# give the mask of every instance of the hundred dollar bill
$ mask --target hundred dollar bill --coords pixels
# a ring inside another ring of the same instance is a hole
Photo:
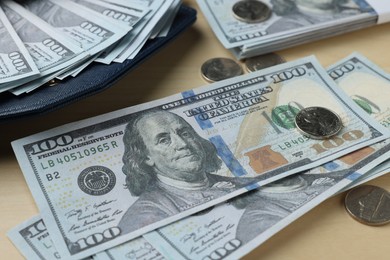
[[[48,259],[61,259],[61,257],[55,248],[43,221],[38,215],[22,223],[16,227],[10,230],[7,234],[10,239],[22,255],[27,259],[37,259],[41,260]]]
[[[88,54],[81,48],[56,31],[48,24],[37,17],[31,15],[26,9],[12,1],[3,1],[1,5],[7,17],[20,38],[23,41],[40,72],[40,77],[46,76],[55,72],[63,69],[79,62],[85,58]],[[11,88],[22,85],[30,80],[27,79],[8,84]]]
[[[0,35],[1,39],[0,54],[0,89],[2,88],[4,83],[22,79],[28,77],[39,74],[39,71],[29,53],[23,43],[20,39],[7,18],[2,8],[0,6]]]
[[[181,4],[181,0],[174,0],[170,7],[169,8],[166,12],[166,14],[162,16],[160,21],[153,29],[150,36],[150,39],[153,39],[157,37],[164,37],[167,35],[176,15],[179,10]]]
[[[80,47],[91,55],[97,54],[117,41],[127,33],[127,29],[118,23],[113,23],[112,20],[103,15],[90,11],[85,8],[80,8],[80,6],[70,1],[46,0],[27,0],[20,3],[28,10],[41,18],[58,30],[78,43]]]
[[[390,93],[390,74],[382,69],[378,66],[359,53],[354,53],[337,63],[333,65],[329,68],[330,74],[329,74],[346,93],[364,110],[372,117],[379,121],[385,128],[390,128],[390,103],[387,101]],[[383,163],[367,175],[363,176],[357,180],[348,188],[353,187],[383,175],[390,171],[390,161],[388,161]]]
[[[128,34],[133,27],[150,11],[144,7],[140,5],[135,4],[131,4],[131,8],[127,7],[127,8],[120,7],[111,3],[101,1],[83,0],[72,0],[72,1],[85,6],[121,23],[128,28]],[[104,63],[109,64],[115,57],[109,60],[103,59],[120,43],[117,43],[107,48],[100,54],[100,58],[95,59],[95,61]]]
[[[7,88],[5,89],[11,92],[13,94],[17,96],[22,94],[31,92],[40,87],[44,85],[55,78],[55,76],[59,74],[61,72],[56,72],[46,76],[40,77],[36,79],[30,81],[19,86],[14,88],[12,86],[11,89]],[[1,89],[0,91],[1,93]]]
[[[366,158],[358,164],[349,169],[325,173],[312,174],[308,173],[290,176],[239,196],[226,203],[174,223],[144,235],[145,239],[168,259],[239,259],[263,243],[273,235],[331,196],[350,183],[354,178],[355,174],[361,175],[378,162]],[[389,158],[389,145],[386,150],[387,155],[384,159]],[[108,251],[116,251],[115,247]],[[367,167],[367,161],[371,166]],[[376,155],[380,155],[381,151]]]
[[[288,177],[232,199],[227,203],[218,206],[213,209],[177,222],[144,235],[147,240],[168,259],[238,259],[260,245],[273,235],[329,197],[349,188],[357,182],[367,181],[366,175],[379,164],[386,164],[390,156],[390,143],[388,139],[353,152],[336,160],[332,161],[303,173]],[[390,111],[387,107],[386,96],[377,95],[380,88],[383,92],[384,84],[388,84],[388,76],[384,73],[375,75],[374,64],[363,66],[357,62],[363,60],[370,64],[362,57],[355,54],[334,66],[329,70],[329,74],[335,79],[344,75],[344,73],[361,73],[365,70],[370,71],[369,75],[353,76],[343,84],[351,89],[347,92],[355,102],[366,100],[367,101],[359,104],[366,109],[372,105],[377,108],[381,107],[383,114],[372,116],[383,125],[383,120],[390,116]],[[359,89],[370,92],[369,104],[362,93]],[[378,92],[366,89],[369,84],[378,86]],[[376,84],[371,77],[381,75],[380,84]],[[347,63],[356,58],[352,65]],[[353,72],[355,66],[361,69]],[[355,97],[360,94],[359,101]],[[383,166],[377,169],[383,171]]]
[[[102,1],[84,0],[70,0],[88,8],[117,21],[121,23],[128,28],[129,31],[134,28],[132,27],[143,18],[148,11],[147,9],[140,5],[134,4],[131,5],[131,8],[122,8],[114,4]]]
[[[22,223],[16,227],[10,230],[7,234],[10,239],[19,251],[26,259],[33,260],[39,260],[64,259],[59,255],[42,219],[39,215],[37,215]],[[97,260],[114,259],[155,260],[162,260],[165,258],[143,238],[140,237],[124,244],[117,246],[115,252],[106,251],[84,259],[86,260],[91,259]]]
[[[92,63],[100,56],[103,51],[101,52],[89,57],[88,59],[84,60],[84,62],[83,63],[78,65],[78,66],[71,69],[66,70],[65,72],[55,78],[62,80],[69,76],[75,77],[81,72],[88,66]]]
[[[16,227],[10,230],[7,234],[10,239],[19,251],[26,259],[33,260],[40,260],[63,259],[58,253],[41,217],[37,215],[22,223]]]
[[[28,82],[22,85],[17,87],[10,90],[11,93],[15,95],[20,95],[24,93],[29,93],[40,87],[44,85],[48,85],[52,86],[51,81],[56,81],[61,80],[70,75],[69,72],[73,72],[75,71],[72,71],[77,69],[79,71],[89,64],[85,65],[89,60],[96,56],[92,56],[87,55],[82,59],[78,62],[53,73],[45,76],[40,77],[34,80]]]
[[[261,2],[267,5],[272,11],[270,18],[262,22],[254,23],[247,23],[239,20],[234,17],[232,9],[233,5],[241,0],[222,0],[216,1],[196,0],[215,34],[223,45],[227,49],[257,42],[262,42],[274,40],[279,37],[287,35],[294,35],[300,33],[321,29],[325,29],[334,26],[361,20],[372,18],[372,23],[375,23],[377,15],[368,3],[364,0],[332,1],[332,3],[325,3],[313,1],[294,1],[272,0],[263,0]]]
[[[55,80],[56,82],[56,78],[57,78],[63,75],[63,73],[66,73],[73,68],[76,67],[78,68],[83,66],[86,60],[90,59],[90,56],[86,56],[86,58],[79,61],[83,64],[78,63],[74,64],[59,71],[53,73],[46,76],[43,76],[36,79],[28,82],[22,85],[17,87],[10,90],[11,93],[15,95],[20,95],[24,93],[29,93],[42,86],[49,83],[50,81]]]
[[[82,258],[112,247],[248,191],[292,174],[318,166],[359,149],[389,138],[389,132],[367,115],[337,87],[313,56],[304,59],[223,81],[154,101],[63,126],[15,141],[12,145],[27,182],[40,210],[42,216],[60,254],[68,259]],[[300,109],[312,106],[329,107],[341,117],[344,127],[337,135],[327,140],[316,140],[303,137],[295,127],[293,117]]]
[[[169,10],[168,20],[167,18],[164,27],[160,30],[156,36],[157,37],[166,37],[168,34],[173,24],[176,17],[179,12],[182,2],[181,0],[175,0],[174,5],[173,3],[173,8],[170,12]],[[153,35],[152,36],[153,38]]]
[[[256,191],[252,191],[232,199],[229,202],[201,212],[150,233],[143,235],[150,243],[150,247],[160,250],[167,259],[237,259],[261,244],[274,234],[317,205],[337,192],[341,192],[339,188],[347,189],[359,175],[366,176],[365,172],[380,162],[389,158],[390,145],[386,144],[371,153],[363,150],[344,157],[342,161],[334,161],[323,166],[324,169],[317,168],[318,172],[308,172],[297,175],[291,176],[263,187]],[[110,255],[112,259],[125,259],[125,252],[121,251],[119,247],[114,247],[96,255]],[[333,163],[333,171],[330,170]],[[348,164],[342,162],[348,161]],[[374,151],[374,147],[370,148]]]
[[[127,39],[127,44],[124,48],[120,49],[120,53],[113,53],[116,54],[114,61],[119,63],[123,62],[127,59],[131,59],[135,57],[152,34],[152,31],[166,13],[171,5],[173,4],[174,0],[159,0],[161,1],[153,0],[132,0],[132,2],[142,5],[150,9],[150,11],[145,17],[144,21],[140,24],[139,31],[134,39]]]
[[[150,33],[151,28],[145,28],[145,27],[154,15],[158,9],[165,1],[150,1],[134,0],[130,1],[116,0],[104,1],[124,9],[132,9],[134,5],[139,5],[148,10],[147,14],[143,18],[135,27],[135,28],[119,41],[113,49],[108,52],[103,53],[99,58],[98,61],[102,63],[109,64],[115,59],[123,52],[126,50],[131,53],[136,49],[144,42],[139,39],[147,39]]]

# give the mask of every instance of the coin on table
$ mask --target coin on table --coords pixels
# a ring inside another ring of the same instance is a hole
[[[268,19],[271,15],[271,10],[267,5],[262,2],[255,0],[243,0],[234,4],[232,8],[233,14],[235,18],[243,22],[250,23],[256,23],[264,21]]]
[[[202,75],[207,81],[212,82],[223,80],[229,78],[240,75],[244,72],[243,71],[241,67],[238,63],[231,59],[227,58],[212,58],[203,63],[201,67],[201,73]]]
[[[338,133],[343,127],[341,119],[336,113],[326,108],[322,107],[308,107],[303,109],[298,112],[295,118],[295,124],[298,130],[304,135],[314,139],[325,139],[330,137]]]
[[[284,58],[275,53],[269,53],[267,54],[261,55],[245,59],[245,63],[246,69],[250,72],[252,72],[270,67],[276,65],[280,64],[285,62]]]
[[[348,192],[345,198],[345,206],[347,211],[353,218],[362,223],[375,226],[382,225],[386,224],[390,222],[390,193],[387,191],[379,187],[370,185],[364,185],[353,189]]]

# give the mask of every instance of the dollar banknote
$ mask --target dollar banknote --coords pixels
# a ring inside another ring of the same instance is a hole
[[[7,234],[9,238],[22,255],[27,259],[32,260],[42,260],[63,259],[55,248],[55,244],[52,240],[41,217],[38,215],[29,219],[10,230]],[[164,258],[161,254],[148,243],[143,237],[140,237],[131,241],[116,247],[116,251],[112,253],[108,251],[103,252],[84,259],[87,260],[103,260],[122,259],[145,260],[163,260]]]
[[[390,105],[387,99],[389,93],[390,95],[390,74],[369,60],[364,56],[358,53],[354,53],[337,63],[331,66],[328,70],[330,71],[330,75],[337,83],[361,108],[387,128],[390,128]],[[372,171],[352,183],[350,187],[354,187],[360,184],[378,177],[389,172],[390,168],[390,161],[386,161]]]
[[[155,229],[232,198],[258,186],[267,184],[292,174],[318,166],[389,137],[389,131],[367,115],[337,87],[313,56],[181,93],[165,98],[63,126],[15,141],[12,145],[21,168],[47,227],[61,255],[69,259],[82,258],[115,246]],[[313,106],[329,107],[341,117],[344,128],[335,136],[326,140],[311,139],[303,136],[295,127],[294,116],[301,109]]]
[[[55,30],[51,26],[35,16],[30,16],[26,9],[12,1],[4,1],[1,5],[7,17],[26,47],[40,72],[39,76],[42,77],[61,70],[79,62],[85,58],[88,54],[81,48]],[[20,80],[7,84],[7,88],[12,88],[24,84],[30,80]]]
[[[133,4],[128,8],[122,8],[118,6],[111,3],[101,1],[83,0],[70,0],[88,8],[117,21],[123,24],[129,31],[134,28],[132,26],[136,25],[143,17],[149,11],[141,5]]]
[[[125,8],[122,6],[115,5],[111,3],[99,1],[83,0],[72,0],[72,1],[82,5],[98,12],[104,15],[121,23],[128,28],[128,32],[125,38],[128,37],[130,30],[133,30],[134,26],[143,19],[145,15],[150,11],[143,6],[133,3],[130,4]],[[116,57],[110,58],[106,58],[118,45],[121,40],[118,41],[118,42],[109,47],[102,51],[102,53],[98,56],[102,56],[100,58],[94,59],[94,61],[108,64]],[[132,32],[131,35],[135,35]]]
[[[7,234],[10,239],[19,251],[26,259],[33,260],[43,260],[60,259],[64,259],[59,255],[51,238],[41,217],[38,215],[31,218],[10,230]],[[93,258],[87,258],[91,260]]]
[[[169,15],[165,15],[169,18],[167,18],[163,28],[161,29],[155,37],[166,37],[168,34],[180,9],[182,2],[181,0],[175,0],[171,8],[169,9],[172,9],[168,11]],[[155,35],[151,35],[152,39],[154,36]]]
[[[9,82],[22,79],[28,77],[39,74],[39,71],[25,46],[16,33],[6,16],[2,8],[0,6],[0,34],[2,43],[0,47],[0,90],[3,84]]]
[[[171,26],[176,15],[179,10],[181,4],[181,0],[174,0],[172,4],[170,5],[168,10],[167,10],[165,15],[162,16],[160,21],[153,29],[150,36],[150,39],[153,39],[157,37],[165,37],[168,33]]]
[[[119,56],[123,53],[123,55],[128,55],[122,60],[124,60],[133,52],[141,46],[146,40],[149,37],[151,28],[145,28],[146,26],[156,13],[159,8],[163,4],[167,2],[163,1],[150,1],[134,0],[130,1],[116,0],[105,1],[119,7],[119,8],[126,9],[132,8],[133,5],[139,5],[147,9],[147,13],[141,21],[137,25],[134,29],[119,41],[113,49],[108,52],[103,53],[97,60],[102,63],[108,64],[115,60]]]
[[[87,61],[91,58],[87,55],[85,58],[80,61],[82,63],[77,63],[69,66],[59,71],[53,73],[46,76],[43,76],[28,82],[10,90],[9,91],[15,95],[20,95],[25,93],[29,93],[40,87],[44,85],[48,85],[52,86],[51,81],[54,81],[58,83],[57,78],[60,78],[63,74],[67,74],[70,70],[71,71],[73,72],[72,68],[77,68],[78,70],[83,69],[83,65],[84,67],[86,62]],[[62,79],[66,77],[66,75],[62,78]]]
[[[346,170],[340,170],[332,172],[317,174],[309,173],[299,174],[265,186],[256,191],[239,196],[222,205],[218,205],[214,208],[196,214],[190,217],[144,235],[151,248],[162,252],[166,259],[238,259],[260,245],[277,232],[332,195],[345,191],[355,186],[356,178],[361,175],[357,180],[359,184],[369,181],[361,177],[371,176],[369,169],[379,162],[390,157],[388,145],[376,151],[376,155],[367,153],[364,158],[360,156],[355,165]],[[97,254],[104,256],[110,255],[111,259],[125,259],[127,251],[123,251],[118,246]],[[380,165],[378,170],[374,168],[376,172],[380,171]],[[126,243],[121,246],[126,247]]]
[[[343,187],[352,181],[354,169],[343,171],[337,171],[321,174],[312,174],[308,173],[290,176],[237,197],[226,203],[174,223],[144,235],[145,239],[168,259],[239,259],[263,243],[273,235],[334,194]],[[365,167],[363,159],[360,166]],[[116,247],[107,251],[115,251]]]
[[[262,1],[272,13],[268,19],[261,22],[247,22],[236,19],[233,13],[233,5],[242,1],[238,0],[221,0],[215,1],[197,0],[199,6],[215,34],[224,47],[228,49],[258,42],[271,42],[279,38],[286,36],[291,36],[312,31],[321,30],[333,27],[336,32],[340,29],[338,26],[344,26],[344,32],[349,28],[345,28],[345,24],[357,23],[361,20],[368,20],[367,24],[374,24],[377,18],[377,14],[366,1],[360,0],[334,1],[327,3],[312,1],[296,1],[274,0],[266,0]],[[315,38],[314,34],[311,38]]]
[[[61,74],[55,77],[58,78],[56,79],[62,80],[69,76],[75,77],[80,73],[87,67],[92,63],[100,56],[103,51],[101,52],[96,54],[88,57],[88,59],[84,60],[84,62],[73,68],[65,71]]]
[[[310,210],[329,197],[363,183],[373,178],[373,169],[380,174],[384,172],[384,168],[390,156],[390,143],[388,139],[369,146],[321,166],[300,174],[294,175],[262,187],[256,190],[232,199],[227,203],[159,229],[144,236],[152,245],[169,259],[238,259],[260,245],[277,232]],[[340,85],[343,89],[348,88],[347,92],[349,96],[379,122],[385,126],[390,114],[386,100],[387,96],[378,95],[380,89],[382,94],[389,82],[389,75],[384,72],[361,55],[355,54],[332,66],[329,73]],[[370,86],[377,86],[376,92]],[[109,251],[116,251],[115,247]],[[372,113],[373,109],[377,113]]]
[[[153,0],[131,0],[134,2],[149,8],[150,12],[146,15],[145,19],[138,29],[141,31],[135,32],[137,37],[133,38],[129,35],[127,39],[123,43],[125,48],[121,48],[116,52],[112,52],[115,57],[114,61],[119,63],[123,62],[127,59],[131,59],[135,57],[139,52],[151,35],[153,28],[158,24],[160,20],[166,13],[169,8],[174,2],[174,0],[159,0],[161,1]]]
[[[115,23],[110,19],[103,15],[91,11],[86,8],[79,8],[81,6],[70,1],[46,0],[29,0],[27,1],[21,1],[22,5],[32,13],[36,15],[67,36],[77,42],[80,47],[91,55],[98,53],[113,44],[120,39],[127,33],[127,29],[121,23]]]

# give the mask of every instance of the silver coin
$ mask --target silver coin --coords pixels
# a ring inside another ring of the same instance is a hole
[[[271,9],[265,4],[259,1],[253,0],[243,0],[234,4],[232,8],[233,14],[235,18],[241,21],[248,23],[256,23],[264,21],[268,19],[271,15]]]
[[[370,185],[364,185],[353,189],[346,194],[345,201],[345,207],[350,216],[362,223],[375,226],[382,225],[390,223],[390,193],[383,189],[379,187]]]
[[[241,67],[238,63],[231,59],[227,58],[212,58],[203,63],[201,67],[201,73],[202,75],[207,81],[212,82],[223,80],[229,78],[243,74],[243,71]]]
[[[245,64],[246,68],[249,72],[252,72],[266,68],[286,62],[284,61],[286,60],[277,54],[273,53],[269,53],[267,54],[261,55],[249,58],[245,60]]]
[[[326,108],[322,107],[310,107],[302,109],[298,112],[295,118],[295,124],[298,130],[304,135],[314,139],[325,139],[330,137],[338,133],[343,127],[341,119],[337,114],[330,110]]]

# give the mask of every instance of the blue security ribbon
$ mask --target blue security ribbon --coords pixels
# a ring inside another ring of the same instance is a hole
[[[214,144],[217,149],[217,152],[220,157],[225,163],[234,176],[238,177],[243,176],[247,174],[246,170],[244,169],[235,157],[226,144],[223,139],[220,135],[210,137],[210,141]]]
[[[213,143],[217,150],[217,153],[224,162],[233,175],[237,177],[248,175],[246,171],[232,153],[223,139],[219,134],[208,139]],[[205,129],[212,128],[213,126],[212,122],[209,120],[200,119],[198,114],[194,116],[199,125],[203,130]],[[182,96],[185,98],[192,98],[195,94],[192,89],[188,91],[182,92]],[[245,187],[249,190],[255,189],[261,187],[256,183],[249,185]]]
[[[357,172],[354,172],[352,173],[345,178],[352,181],[353,181],[357,179],[363,175]]]

